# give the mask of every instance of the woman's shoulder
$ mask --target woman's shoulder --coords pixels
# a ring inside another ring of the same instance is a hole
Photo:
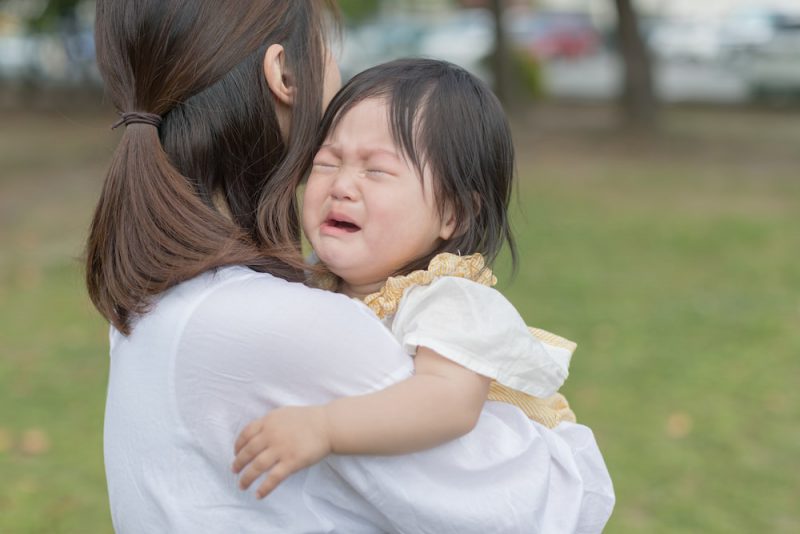
[[[365,306],[353,299],[342,294],[309,286],[302,283],[289,281],[265,272],[259,272],[243,266],[233,266],[221,268],[211,274],[211,285],[216,287],[215,291],[237,295],[244,299],[260,300],[265,296],[270,297],[273,301],[277,299],[301,299],[304,304],[311,303],[324,306],[334,306],[359,310],[366,310]]]
[[[238,298],[244,300],[260,301],[266,296],[274,300],[280,298],[301,298],[305,301],[310,300],[344,303],[350,299],[334,293],[313,288],[297,282],[291,282],[266,272],[260,272],[241,265],[223,267],[208,271],[192,279],[179,284],[166,293],[165,296],[192,295],[196,296],[201,295],[209,297],[222,295],[226,298]]]
[[[306,322],[313,317],[329,317],[333,321],[342,320],[359,321],[363,318],[374,321],[375,317],[366,307],[344,295],[309,287],[301,283],[287,281],[268,273],[258,272],[243,266],[230,266],[203,274],[195,281],[187,282],[185,290],[198,296],[196,309],[192,315],[192,321],[209,322],[214,325],[229,323],[245,325],[253,321],[263,325],[265,317],[275,324],[296,324],[300,320]]]
[[[321,290],[241,267],[229,267],[202,275],[195,290],[200,297],[188,312],[177,349],[180,375],[205,377],[217,381],[223,375],[240,387],[256,382],[275,388],[280,382],[280,391],[307,392],[297,398],[318,402],[330,400],[319,396],[332,390],[342,394],[361,394],[385,385],[386,378],[408,374],[408,366],[403,353],[392,336],[366,307],[343,295]],[[308,376],[311,369],[318,375],[314,380]],[[194,383],[206,383],[203,377]]]

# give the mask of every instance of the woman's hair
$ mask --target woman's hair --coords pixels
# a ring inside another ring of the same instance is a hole
[[[360,102],[374,98],[384,99],[387,103],[391,132],[396,144],[421,177],[426,170],[432,174],[436,207],[443,218],[449,209],[456,219],[456,228],[451,239],[445,241],[432,253],[416,260],[398,270],[397,274],[406,274],[413,270],[427,268],[432,257],[443,252],[465,254],[482,253],[490,265],[497,256],[504,243],[508,244],[513,265],[516,265],[517,253],[508,218],[508,210],[514,175],[514,150],[509,126],[501,105],[493,93],[484,83],[462,68],[444,61],[425,59],[402,59],[376,66],[353,77],[332,100],[324,116],[316,146],[317,150],[347,112]]]
[[[96,307],[120,332],[129,333],[133,316],[146,312],[149,298],[208,269],[241,263],[292,280],[301,279],[300,232],[295,190],[314,142],[322,108],[322,93],[327,46],[325,28],[336,7],[332,1],[308,0],[242,0],[235,2],[215,0],[97,0],[95,34],[98,64],[111,101],[119,112],[161,116],[160,127],[129,120],[112,160],[90,229],[86,260],[88,293]],[[288,141],[284,143],[263,65],[266,48],[276,42],[284,47],[292,84],[296,89]]]

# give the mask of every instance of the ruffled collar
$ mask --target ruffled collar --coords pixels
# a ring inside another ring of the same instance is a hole
[[[406,289],[416,285],[427,285],[439,278],[445,276],[451,276],[463,278],[491,287],[497,283],[497,279],[486,265],[483,256],[478,253],[467,256],[462,256],[450,253],[442,253],[435,256],[430,262],[427,270],[417,270],[403,276],[390,277],[379,291],[368,295],[363,302],[381,319],[396,313],[399,304]]]

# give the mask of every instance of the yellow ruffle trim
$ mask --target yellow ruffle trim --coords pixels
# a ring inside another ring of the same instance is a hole
[[[404,276],[390,277],[379,291],[369,295],[363,301],[379,318],[383,319],[395,313],[406,289],[416,285],[428,285],[437,279],[444,276],[450,276],[468,279],[490,287],[496,284],[497,280],[490,269],[485,266],[484,259],[480,253],[464,257],[449,253],[441,253],[432,259],[427,270],[418,270]]]
[[[443,252],[432,259],[427,270],[418,270],[404,276],[390,277],[379,291],[366,297],[364,302],[379,318],[383,319],[395,313],[406,289],[416,285],[427,285],[443,276],[453,276],[468,279],[490,287],[497,283],[497,279],[486,265],[481,254],[462,256]],[[563,421],[575,422],[576,418],[565,397],[558,393],[543,399],[507,387],[492,380],[489,392],[489,400],[504,402],[518,407],[531,419],[551,428]],[[529,327],[531,334],[538,339],[548,344],[566,349],[571,352],[575,350],[576,344],[561,337],[541,329]]]

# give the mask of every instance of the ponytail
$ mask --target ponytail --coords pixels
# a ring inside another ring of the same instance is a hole
[[[258,263],[259,254],[245,238],[241,229],[223,215],[208,206],[192,191],[188,180],[171,165],[161,145],[156,128],[149,124],[138,123],[128,125],[113,158],[91,225],[87,249],[87,285],[91,300],[114,327],[127,335],[130,331],[130,321],[133,316],[147,311],[148,297],[161,292],[181,281],[195,276],[213,267],[235,263]]]
[[[325,40],[324,13],[333,7],[330,1],[243,0],[235,3],[212,0],[137,0],[135,10],[129,0],[97,0],[95,34],[98,65],[112,102],[121,113],[125,130],[114,154],[90,228],[86,257],[86,279],[90,298],[102,315],[119,331],[129,335],[136,316],[147,311],[153,297],[175,285],[212,269],[228,265],[243,265],[293,281],[302,281],[303,268],[295,187],[312,142],[309,136],[319,121]],[[264,51],[270,43],[282,43],[289,57],[299,96],[292,118],[290,149],[284,142],[263,72]]]

